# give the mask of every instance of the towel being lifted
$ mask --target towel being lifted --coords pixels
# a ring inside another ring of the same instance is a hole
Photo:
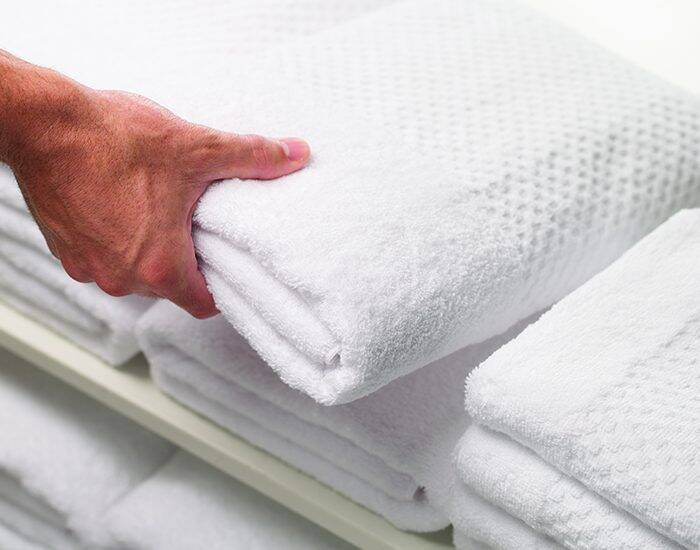
[[[384,384],[460,348],[490,338],[565,295],[601,269],[678,208],[700,203],[700,102],[523,7],[496,0],[452,1],[402,1],[335,29],[264,53],[236,66],[247,75],[243,82],[213,53],[208,63],[213,73],[198,103],[181,97],[184,87],[171,86],[169,105],[193,119],[242,131],[301,135],[313,144],[315,159],[309,167],[278,182],[219,182],[205,194],[195,214],[195,240],[207,280],[220,310],[286,382],[324,404],[339,404],[367,395]]]

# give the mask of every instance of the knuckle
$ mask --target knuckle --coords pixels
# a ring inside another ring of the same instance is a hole
[[[190,311],[190,314],[195,318],[201,320],[205,319],[211,316],[211,313],[207,310],[199,308]]]
[[[168,256],[160,255],[149,259],[143,262],[138,271],[140,280],[148,289],[168,289],[177,284],[179,280],[179,276],[172,261]]]
[[[217,313],[216,306],[199,303],[188,309],[190,314],[194,317],[201,320],[211,317]]]
[[[62,265],[66,273],[74,280],[78,282],[84,283],[91,282],[93,278],[91,278],[86,270],[75,263],[68,259],[61,259]]]
[[[115,297],[121,297],[130,294],[130,291],[127,284],[119,279],[113,278],[103,278],[96,278],[96,284],[106,293]]]
[[[246,142],[248,150],[248,155],[256,167],[264,169],[270,166],[275,161],[273,148],[268,140],[260,136],[254,135],[246,137]]]

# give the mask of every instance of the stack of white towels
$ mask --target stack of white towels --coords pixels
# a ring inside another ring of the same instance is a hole
[[[700,317],[700,209],[679,212],[624,255],[621,259],[560,302],[517,338],[501,348],[467,378],[466,408],[475,421],[458,444],[456,462],[461,484],[523,522],[532,532],[529,538],[503,548],[539,548],[538,532],[566,548],[700,548]],[[494,525],[491,536],[498,538],[501,527]]]
[[[121,19],[139,15],[132,43],[175,52],[163,57],[161,72],[153,56],[138,60],[123,52],[109,72],[90,55],[75,63],[75,75],[144,93],[194,121],[234,131],[303,136],[313,144],[314,160],[308,168],[277,182],[218,182],[204,196],[195,214],[195,241],[208,284],[223,315],[200,323],[169,304],[158,304],[142,316],[144,305],[108,298],[66,279],[44,249],[7,171],[0,190],[0,206],[28,225],[20,234],[1,216],[0,285],[3,297],[116,364],[141,347],[150,362],[155,382],[171,396],[380,514],[402,529],[432,531],[454,523],[456,544],[468,548],[477,541],[498,548],[700,548],[700,473],[696,455],[700,436],[699,321],[700,210],[680,212],[606,268],[678,209],[700,206],[700,102],[522,6],[501,0],[401,0],[376,3],[358,2],[335,17],[308,2],[309,13],[324,13],[322,22],[287,32],[284,45],[238,49],[236,39],[201,40],[183,20],[201,29],[209,16],[225,34],[235,2],[213,2],[202,12],[183,0],[160,26],[150,10],[129,1],[118,9]],[[142,518],[139,505],[105,514],[110,523],[67,518],[81,537],[145,548],[174,548],[184,540]],[[179,474],[194,467],[180,457],[168,464],[169,478],[146,482],[119,502],[154,499],[164,490],[183,502],[228,502],[199,495]],[[253,3],[238,0],[249,21],[269,21],[280,0],[256,11]],[[207,521],[225,523],[226,510],[212,505]],[[208,473],[201,483],[216,488]]]
[[[1,351],[0,367],[0,547],[4,550],[76,550],[80,548],[164,550],[202,548],[217,550],[287,548],[328,550],[346,547],[341,541],[222,474],[182,451],[177,451],[168,443],[17,358]]]

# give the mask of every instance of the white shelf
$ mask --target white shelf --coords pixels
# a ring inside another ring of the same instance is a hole
[[[145,357],[138,356],[123,368],[115,369],[42,325],[22,315],[0,301],[0,345],[26,360],[193,454],[210,464],[340,537],[362,548],[378,549],[435,550],[451,548],[451,534],[448,529],[428,536],[400,531],[380,517],[292,467],[221,428],[162,394],[150,380]]]

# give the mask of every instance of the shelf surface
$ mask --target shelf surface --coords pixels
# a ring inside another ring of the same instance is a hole
[[[120,369],[114,368],[37,322],[25,317],[0,301],[0,346],[5,348],[196,456],[306,518],[359,547],[372,549],[433,550],[452,548],[450,530],[429,534],[416,534],[398,530],[384,519],[282,461],[255,447],[176,402],[159,391],[150,379],[145,358],[141,354]]]

